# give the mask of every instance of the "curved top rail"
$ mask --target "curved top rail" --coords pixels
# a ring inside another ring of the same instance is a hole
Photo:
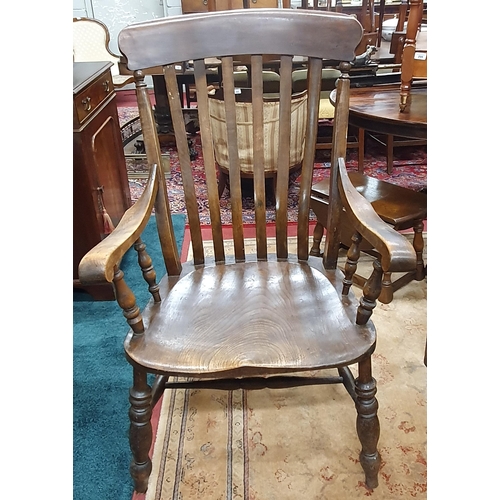
[[[358,44],[362,36],[362,26],[354,17],[332,12],[307,11],[292,9],[242,9],[183,15],[132,24],[122,30],[117,38],[120,50],[127,59],[127,67],[132,71],[189,60],[236,55],[277,53],[281,54],[313,57],[343,61],[352,61],[355,56],[352,48]]]

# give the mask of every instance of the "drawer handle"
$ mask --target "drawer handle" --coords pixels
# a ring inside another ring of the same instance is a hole
[[[84,106],[85,111],[90,111],[92,106],[91,105],[90,103],[91,99],[92,98],[88,97],[84,99],[83,98],[82,103]]]
[[[106,93],[108,93],[110,90],[109,80],[107,80],[103,82],[103,86]]]
[[[208,4],[208,0],[203,0],[203,4],[206,5]]]

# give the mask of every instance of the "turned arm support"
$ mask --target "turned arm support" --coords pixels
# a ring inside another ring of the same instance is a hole
[[[150,166],[149,179],[144,191],[136,203],[126,211],[114,231],[93,248],[84,256],[79,265],[79,279],[83,285],[102,284],[113,281],[115,269],[128,249],[132,247],[142,233],[148,222],[153,208],[158,187],[157,177],[162,170],[155,164]]]
[[[375,211],[372,206],[356,189],[350,181],[346,168],[344,158],[339,158],[338,162],[339,190],[348,218],[353,228],[353,232],[356,231],[375,248],[380,255],[381,266],[384,272],[407,272],[416,269],[416,253],[411,243],[403,236],[382,220]]]

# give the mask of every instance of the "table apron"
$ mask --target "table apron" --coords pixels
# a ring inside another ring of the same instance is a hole
[[[418,139],[427,139],[427,123],[412,124],[401,122],[388,122],[380,120],[375,120],[355,114],[350,110],[349,117],[349,124],[355,127],[362,128],[369,131],[403,137]]]

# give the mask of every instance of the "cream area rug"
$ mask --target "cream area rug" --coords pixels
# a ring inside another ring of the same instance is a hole
[[[342,385],[326,385],[256,391],[168,390],[164,393],[153,457],[153,470],[145,500],[282,500],[425,499],[427,490],[426,409],[426,368],[423,363],[426,335],[426,280],[411,283],[396,292],[394,300],[388,305],[378,303],[372,317],[378,332],[378,343],[373,359],[373,371],[378,384],[379,417],[381,430],[378,448],[382,459],[378,488],[369,491],[364,485],[364,474],[358,459],[360,445],[355,428],[356,412],[353,402]],[[248,240],[248,251],[255,244],[255,240]],[[363,257],[365,266],[371,257]],[[353,288],[358,297],[361,290]],[[356,377],[356,365],[352,369]]]

